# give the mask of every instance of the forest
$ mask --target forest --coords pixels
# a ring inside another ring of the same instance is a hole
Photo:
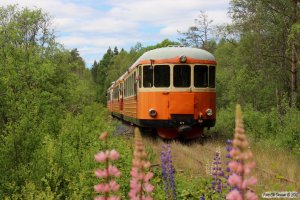
[[[194,25],[187,30],[179,30],[177,42],[166,39],[156,45],[148,46],[138,43],[128,51],[114,47],[109,47],[106,53],[89,70],[77,49],[66,49],[63,45],[58,43],[49,14],[38,8],[34,9],[24,8],[14,5],[0,8],[0,199],[91,199],[95,194],[93,186],[98,182],[92,171],[98,166],[92,157],[100,149],[104,149],[104,145],[97,139],[104,130],[113,133],[118,122],[110,118],[105,106],[105,93],[111,82],[115,80],[121,75],[146,51],[157,48],[180,44],[193,47],[206,49],[214,55],[217,61],[217,125],[209,134],[218,135],[223,138],[231,138],[234,131],[234,109],[238,102],[243,108],[245,128],[250,140],[266,148],[280,150],[300,160],[300,97],[299,93],[300,39],[300,3],[296,0],[257,0],[253,1],[241,0],[231,0],[229,12],[233,22],[229,25],[214,26],[205,12],[201,12]],[[130,170],[133,147],[133,138],[110,134],[109,145],[122,154],[116,165],[123,170],[119,182],[122,188],[119,192],[122,199],[128,199]],[[161,171],[155,170],[154,184],[157,190],[153,199],[164,199],[162,185]],[[189,199],[185,195],[184,183],[189,181],[180,176],[177,194],[179,199]],[[202,184],[202,190],[192,189],[198,196],[209,187],[207,178],[200,178],[198,184]],[[146,149],[151,162],[155,162],[156,155],[149,144]]]

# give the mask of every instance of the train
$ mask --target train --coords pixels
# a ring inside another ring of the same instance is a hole
[[[138,58],[134,64],[121,76],[111,84],[106,93],[107,101],[107,108],[112,116],[125,121],[142,128],[155,130],[160,137],[167,139],[179,138],[192,139],[201,137],[204,133],[204,128],[208,129],[214,126],[216,121],[216,61],[214,55],[203,49],[174,45],[151,50],[146,52]]]

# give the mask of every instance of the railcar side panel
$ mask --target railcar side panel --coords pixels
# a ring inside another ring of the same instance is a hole
[[[128,97],[123,100],[123,115],[128,117],[135,118],[137,117],[137,98],[134,96],[130,96],[132,97]]]

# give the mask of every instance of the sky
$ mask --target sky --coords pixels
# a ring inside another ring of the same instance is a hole
[[[40,8],[51,16],[53,20],[53,27],[58,40],[65,48],[70,49],[77,48],[89,68],[96,59],[97,63],[110,46],[113,49],[116,45],[120,51],[121,48],[129,50],[139,41],[143,46],[154,45],[166,39],[174,41],[178,41],[179,36],[178,31],[186,31],[189,27],[194,25],[194,21],[200,13],[200,11],[204,11],[213,22],[214,26],[225,23],[230,23],[230,19],[227,14],[230,0],[81,0],[4,0],[0,0],[0,6],[5,6],[11,4],[17,4],[21,7]]]

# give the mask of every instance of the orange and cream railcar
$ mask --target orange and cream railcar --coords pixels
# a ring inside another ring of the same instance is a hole
[[[145,53],[117,80],[107,89],[107,106],[112,115],[141,127],[151,128],[156,129],[159,135],[164,138],[173,138],[181,136],[185,138],[193,138],[198,137],[202,134],[205,127],[209,128],[215,126],[216,116],[216,93],[215,84],[216,62],[214,56],[208,52],[204,50],[193,48],[177,46],[170,46],[149,51]]]

